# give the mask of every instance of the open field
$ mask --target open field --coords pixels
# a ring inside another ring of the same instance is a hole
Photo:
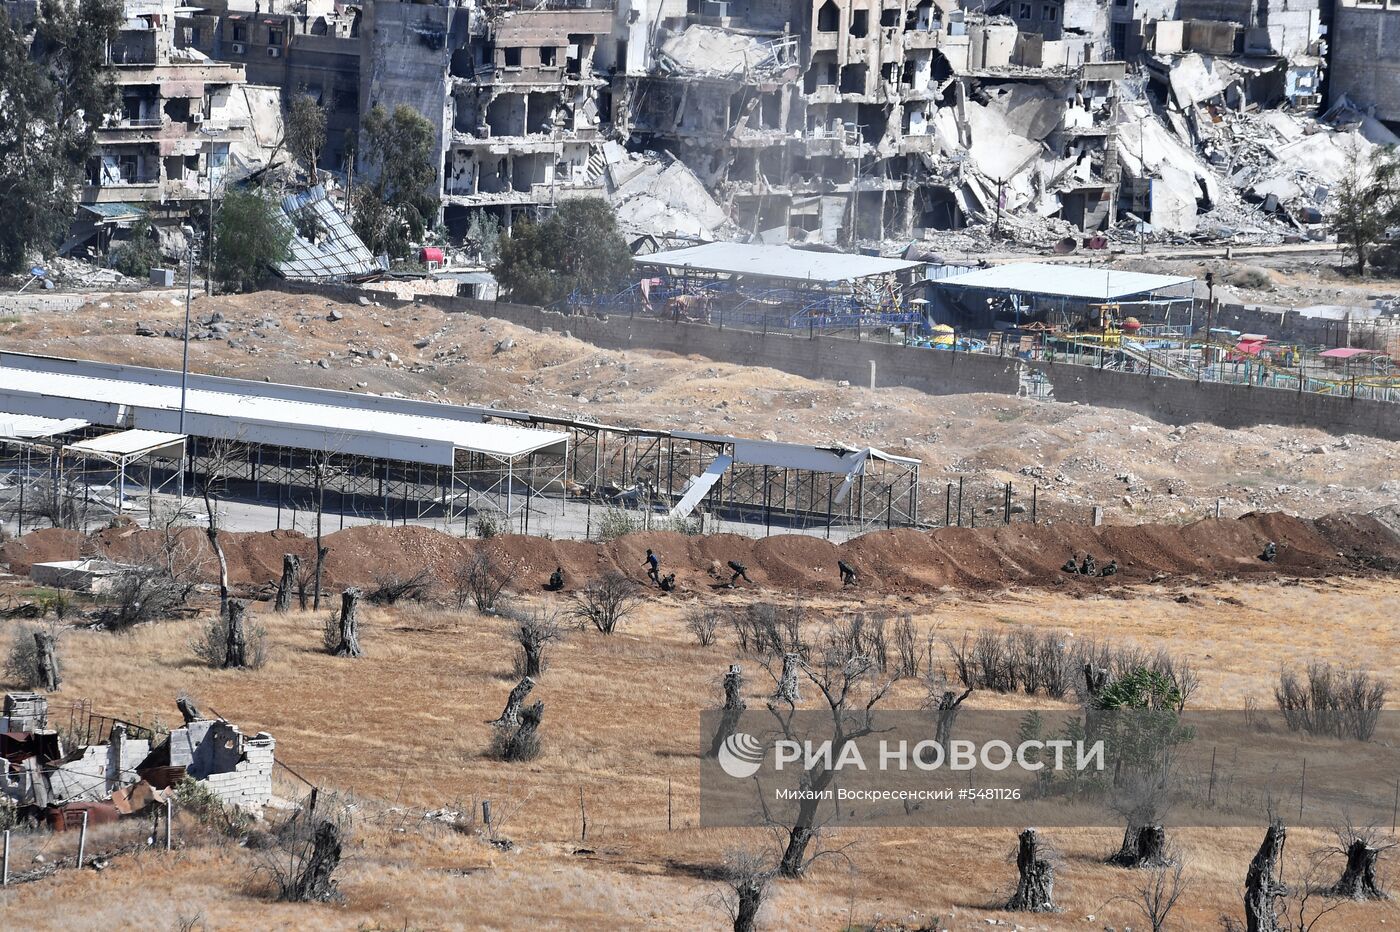
[[[972,503],[1000,512],[1002,484],[1012,481],[1023,504],[1035,476],[1041,515],[1083,521],[1091,505],[1104,506],[1109,523],[1192,520],[1217,511],[1230,518],[1251,510],[1282,510],[1309,516],[1336,510],[1363,511],[1400,501],[1400,444],[1360,436],[1338,437],[1316,430],[1270,427],[1230,430],[1209,425],[1173,427],[1127,412],[985,394],[933,397],[905,389],[843,388],[766,369],[661,353],[603,351],[564,335],[535,333],[506,323],[422,307],[386,308],[265,292],[194,300],[195,321],[222,314],[220,337],[191,343],[191,367],[212,374],[506,407],[630,426],[699,430],[796,442],[870,445],[923,460],[922,480],[930,489],[965,476]],[[179,369],[181,342],[166,336],[136,336],[138,321],[153,333],[177,332],[183,323],[183,301],[132,295],[104,297],[75,311],[30,315],[0,325],[8,349]]]
[[[175,928],[176,917],[199,917],[207,928],[718,928],[724,924],[713,874],[726,848],[772,844],[764,831],[697,829],[698,713],[716,703],[720,673],[737,657],[730,633],[703,649],[683,629],[680,607],[652,600],[613,637],[578,631],[559,644],[535,694],[545,702],[544,754],[529,764],[507,765],[485,757],[490,727],[513,680],[509,623],[501,619],[418,606],[369,610],[363,632],[364,659],[337,659],[322,652],[320,614],[257,612],[273,643],[268,666],[253,672],[214,672],[197,665],[188,646],[203,621],[161,623],[121,636],[79,629],[65,633],[61,648],[66,680],[55,702],[88,697],[103,711],[169,719],[181,690],[244,728],[275,734],[279,758],[318,784],[351,793],[357,802],[355,837],[342,878],[345,905],[293,907],[265,901],[254,851],[201,844],[170,857],[152,853],[117,860],[104,872],[69,873],[0,893],[9,928]],[[1100,595],[1010,590],[906,596],[813,597],[811,611],[910,611],[921,628],[952,639],[983,628],[1048,627],[1087,637],[1165,647],[1197,665],[1204,683],[1195,708],[1239,708],[1248,697],[1268,706],[1277,666],[1316,658],[1365,667],[1393,683],[1400,674],[1400,585],[1392,579],[1281,579],[1253,582],[1140,584]],[[1013,830],[846,830],[853,870],[827,860],[806,881],[777,883],[763,915],[765,928],[835,928],[884,920],[954,929],[984,928],[990,918],[1029,929],[1144,928],[1128,902],[1133,873],[1101,864],[1122,830],[1046,830],[1063,857],[1056,889],[1063,911],[1051,916],[1015,916],[991,908],[1010,891]],[[1176,919],[1180,929],[1217,928],[1221,913],[1238,916],[1242,877],[1262,831],[1172,831],[1186,855],[1192,886]],[[508,853],[422,816],[424,810],[467,808],[491,798],[518,848]],[[1395,902],[1344,907],[1324,919],[1317,929],[1381,928],[1400,920]],[[1327,832],[1299,830],[1289,836],[1290,876],[1307,850],[1328,843]],[[1045,708],[1046,700],[975,693],[970,708]],[[925,696],[921,683],[901,680],[887,705],[915,709]],[[749,659],[748,702],[760,704],[772,686]],[[579,791],[586,801],[589,833],[580,841]],[[84,904],[81,917],[54,909],[64,901]],[[725,593],[709,600],[736,606],[748,596]],[[673,827],[667,831],[667,786],[673,794]]]

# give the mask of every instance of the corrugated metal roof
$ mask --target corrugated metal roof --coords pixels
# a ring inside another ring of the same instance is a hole
[[[318,185],[303,192],[285,197],[281,200],[282,222],[293,231],[289,245],[291,258],[277,266],[278,273],[293,280],[332,281],[379,271],[378,263],[344,217],[329,201],[323,187]],[[312,227],[315,231],[314,241],[303,236],[298,230],[305,231]]]
[[[1039,263],[1014,263],[979,270],[942,279],[934,283],[934,287],[969,287],[989,290],[1101,300],[1120,299],[1193,283],[1195,279],[1188,277],[1159,275],[1103,268],[1090,268]]]
[[[637,264],[657,267],[682,268],[768,279],[817,284],[835,284],[912,269],[922,264],[918,262],[860,255],[802,250],[783,245],[762,245],[717,242],[634,257]]]
[[[185,438],[184,434],[142,429],[132,429],[95,437],[68,445],[67,449],[85,453],[120,457],[139,456],[180,445]]]
[[[90,426],[90,421],[78,418],[57,418],[18,414],[0,413],[0,437],[18,439],[33,439],[55,436]]]
[[[186,433],[196,436],[282,445],[302,449],[362,455],[394,460],[451,465],[458,449],[510,460],[533,452],[564,447],[568,441],[568,433],[373,410],[333,403],[336,392],[317,392],[318,403],[236,392],[192,388],[187,394]],[[27,408],[36,414],[78,409],[94,423],[116,426],[132,423],[152,431],[178,425],[181,393],[178,384],[0,367],[0,407],[13,410]]]

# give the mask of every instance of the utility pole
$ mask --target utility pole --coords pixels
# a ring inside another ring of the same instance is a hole
[[[185,429],[189,355],[193,268],[195,244],[195,231],[191,225],[185,225],[183,229],[187,239],[187,274],[184,321],[180,403],[179,418],[179,433],[185,434]]]

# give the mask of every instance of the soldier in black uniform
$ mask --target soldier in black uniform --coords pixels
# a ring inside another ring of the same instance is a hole
[[[841,575],[843,587],[852,586],[856,585],[857,576],[855,569],[843,561],[838,560],[838,568]]]

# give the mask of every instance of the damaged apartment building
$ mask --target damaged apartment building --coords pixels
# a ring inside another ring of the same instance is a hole
[[[741,228],[770,237],[845,243],[916,236],[922,230],[958,230],[970,220],[1027,207],[1091,230],[1111,221],[1116,185],[1108,155],[1117,86],[1127,66],[1097,59],[1101,44],[1081,36],[1051,36],[1023,32],[1006,16],[970,12],[950,3],[815,0],[809,4],[727,3],[724,29],[683,21],[669,23],[658,40],[654,66],[621,101],[615,119],[630,136],[677,153],[713,188]]]
[[[128,0],[124,25],[108,51],[118,89],[119,106],[96,131],[97,152],[88,163],[77,224],[68,248],[143,214],[156,219],[185,216],[192,204],[208,199],[230,173],[237,178],[267,164],[283,135],[279,88],[248,84],[243,65],[214,60],[196,50],[178,48],[175,42],[175,0]]]
[[[482,212],[507,228],[575,196],[606,196],[629,234],[706,240],[740,237],[847,244],[915,238],[985,224],[1019,239],[1054,242],[1069,232],[1105,230],[1127,219],[1157,230],[1196,231],[1205,215],[1222,211],[1234,229],[1246,212],[1222,177],[1237,166],[1206,162],[1202,152],[1218,135],[1194,110],[1213,107],[1216,126],[1247,110],[1315,108],[1324,78],[1330,6],[1319,0],[584,0],[500,0],[437,4],[372,0],[356,5],[215,0],[216,7],[184,15],[184,42],[206,54],[247,62],[248,74],[332,104],[332,147],[341,146],[370,107],[410,105],[433,124],[443,222],[457,236]],[[1166,133],[1170,158],[1143,150]]]

